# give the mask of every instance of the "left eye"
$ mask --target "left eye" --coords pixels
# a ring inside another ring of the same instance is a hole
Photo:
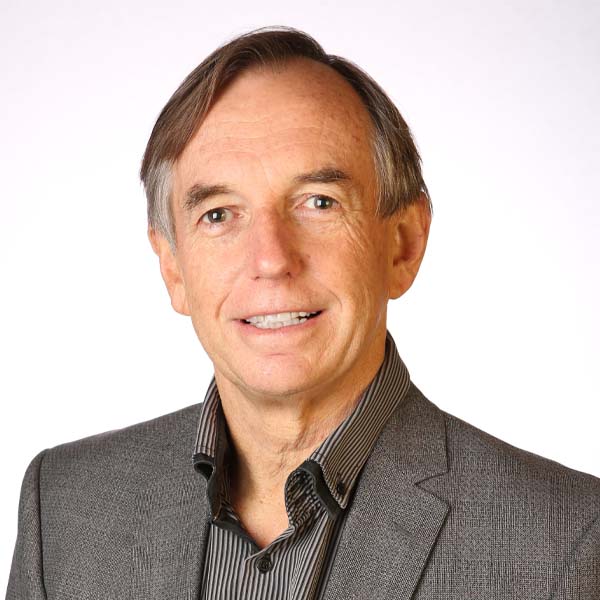
[[[321,210],[331,209],[339,203],[334,199],[324,195],[311,195],[304,204],[308,207]]]
[[[202,215],[201,220],[206,223],[213,224],[217,224],[222,223],[228,220],[231,215],[229,210],[225,208],[219,207],[211,210]]]

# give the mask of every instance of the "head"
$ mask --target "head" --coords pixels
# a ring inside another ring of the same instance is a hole
[[[219,385],[232,385],[250,395],[281,397],[305,392],[326,393],[328,387],[361,386],[361,376],[371,378],[382,358],[388,299],[400,296],[412,284],[424,252],[430,220],[429,196],[421,175],[419,156],[407,125],[389,98],[369,76],[347,60],[329,55],[308,35],[290,29],[267,29],[244,35],[217,50],[189,75],[164,108],[148,142],[141,173],[148,199],[149,232],[174,309],[191,317],[200,340],[213,362]]]

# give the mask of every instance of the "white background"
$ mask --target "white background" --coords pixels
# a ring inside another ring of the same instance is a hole
[[[183,1],[21,2],[2,0],[0,20],[1,123],[0,312],[0,438],[2,463],[0,593],[5,589],[14,540],[20,482],[29,460],[43,448],[157,416],[200,401],[212,371],[188,321],[172,312],[145,231],[145,201],[137,177],[142,152],[158,112],[182,79],[207,53],[232,36],[258,26],[283,23],[307,30],[328,50],[356,61],[379,81],[397,103],[416,135],[435,209],[429,250],[414,288],[390,307],[389,327],[415,382],[436,405],[515,445],[600,476],[599,392],[600,124],[600,5],[593,1],[541,1],[367,2]]]

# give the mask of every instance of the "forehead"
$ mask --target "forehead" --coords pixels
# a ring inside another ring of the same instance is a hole
[[[254,169],[258,169],[269,178],[292,176],[298,172],[329,166],[346,170],[359,179],[371,178],[373,174],[372,139],[372,124],[366,109],[353,87],[331,68],[313,61],[301,59],[276,67],[255,67],[241,74],[221,94],[175,164],[175,187],[179,188],[191,179],[245,177]]]

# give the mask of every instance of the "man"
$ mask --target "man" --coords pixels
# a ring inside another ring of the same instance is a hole
[[[215,52],[191,73],[164,108],[148,142],[141,171],[149,206],[149,233],[174,310],[190,317],[199,339],[214,364],[215,376],[203,403],[155,420],[44,451],[31,462],[23,484],[18,535],[7,598],[191,598],[382,599],[501,598],[600,598],[600,481],[502,443],[434,407],[413,385],[386,329],[387,300],[401,296],[412,284],[424,254],[430,223],[430,205],[415,146],[404,120],[377,84],[351,63],[325,54],[313,39],[294,30],[269,29],[239,37]]]

